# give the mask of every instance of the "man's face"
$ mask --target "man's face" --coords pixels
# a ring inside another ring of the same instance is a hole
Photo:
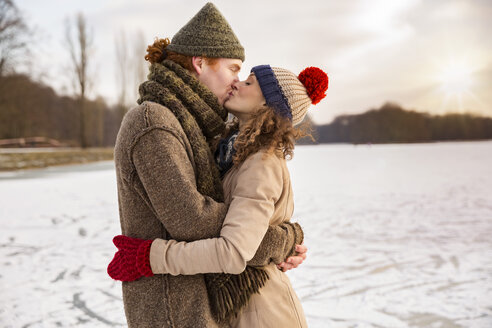
[[[217,96],[218,100],[221,105],[228,99],[229,95],[233,88],[232,85],[239,80],[238,78],[238,74],[241,68],[242,62],[240,59],[219,58],[211,66],[206,61],[202,61],[201,71],[198,75],[198,79],[203,83]]]

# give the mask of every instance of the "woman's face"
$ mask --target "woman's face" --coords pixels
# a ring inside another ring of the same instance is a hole
[[[247,120],[254,113],[266,103],[259,85],[253,72],[245,81],[235,82],[233,85],[233,90],[229,93],[229,97],[224,104],[227,110],[241,120]]]

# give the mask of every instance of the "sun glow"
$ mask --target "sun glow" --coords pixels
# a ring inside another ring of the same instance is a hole
[[[469,53],[460,57],[448,57],[448,60],[436,61],[436,72],[433,76],[434,82],[437,82],[437,91],[443,95],[439,109],[440,112],[453,111],[463,112],[469,110],[475,110],[483,109],[487,107],[477,94],[473,91],[480,90],[481,85],[479,75],[484,68],[484,58],[478,54],[473,55]]]
[[[439,75],[439,82],[441,86],[440,89],[448,95],[460,95],[469,92],[473,84],[473,78],[472,80],[473,70],[470,65],[463,61],[457,61],[453,60],[443,66]]]

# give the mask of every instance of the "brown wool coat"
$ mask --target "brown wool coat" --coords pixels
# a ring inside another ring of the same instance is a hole
[[[115,158],[118,192],[119,210],[122,233],[127,236],[144,239],[171,238],[181,241],[190,241],[219,236],[223,220],[227,211],[227,206],[199,193],[196,188],[194,163],[192,149],[186,136],[178,121],[168,108],[153,102],[145,102],[126,113],[119,131],[115,148]],[[182,276],[160,275],[145,277],[133,282],[123,282],[123,298],[128,326],[141,328],[174,327],[219,327],[212,318],[203,274]],[[255,257],[250,265],[257,265],[275,257],[277,261],[290,255],[295,244],[292,234],[281,229],[274,230],[270,227],[268,231],[273,234],[276,245],[267,245]],[[264,250],[271,248],[273,253]]]
[[[260,152],[251,156],[242,164],[234,167],[224,176],[223,184],[226,204],[230,204],[219,238],[207,239],[189,243],[158,239],[153,242],[150,255],[152,269],[154,273],[191,274],[215,272],[238,273],[243,271],[247,263],[255,254],[270,224],[278,225],[289,220],[293,212],[293,197],[289,174],[285,160],[274,155]],[[305,316],[299,300],[293,289],[287,276],[272,264],[265,263],[270,278],[258,294],[253,295],[243,312],[231,322],[231,327],[244,328],[307,327]]]

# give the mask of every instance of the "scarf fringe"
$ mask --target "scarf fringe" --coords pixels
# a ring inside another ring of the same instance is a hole
[[[251,296],[259,292],[269,278],[268,274],[265,269],[247,266],[245,270],[240,275],[222,274],[206,274],[207,289],[211,308],[214,318],[219,324],[229,320],[238,315],[242,308],[246,306]]]

